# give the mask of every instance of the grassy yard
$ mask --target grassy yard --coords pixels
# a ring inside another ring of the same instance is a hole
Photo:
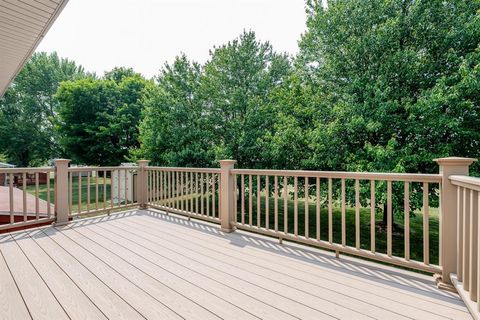
[[[81,194],[82,192],[81,204],[82,210],[87,210],[87,191],[90,187],[90,209],[94,208],[96,203],[95,190],[96,192],[95,182],[94,178],[91,178],[90,185],[88,186],[86,178],[83,177],[81,185]],[[98,195],[99,208],[103,208],[104,198],[104,193],[106,189],[106,206],[110,206],[111,188],[111,178],[106,178],[106,187],[104,190],[103,182],[103,178],[99,178]],[[78,194],[79,186],[78,181],[75,177],[72,182],[72,203],[73,207],[72,209],[74,213],[78,211],[78,202],[79,198]],[[42,185],[39,185],[39,197],[46,201],[47,199],[47,188],[46,184]],[[50,184],[50,197],[51,203],[55,203],[54,183],[54,179],[51,179]],[[26,187],[28,192],[33,195],[35,194],[35,185],[31,185]]]

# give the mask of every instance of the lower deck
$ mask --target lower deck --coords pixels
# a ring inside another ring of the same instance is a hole
[[[0,319],[470,319],[469,312],[457,294],[437,289],[432,277],[343,256],[339,260],[332,253],[285,242],[280,245],[277,240],[246,232],[222,233],[218,226],[160,212],[136,210],[113,215],[81,220],[62,227],[51,227],[0,235]]]

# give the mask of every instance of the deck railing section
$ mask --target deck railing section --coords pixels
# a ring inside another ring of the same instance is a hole
[[[47,223],[55,220],[54,214],[55,210],[54,205],[54,192],[56,185],[54,177],[55,168],[51,167],[45,167],[43,168],[0,168],[0,173],[3,177],[5,183],[0,194],[3,196],[0,212],[3,224],[0,225],[0,230],[12,229],[32,225],[37,225],[41,223]]]
[[[166,211],[185,215],[211,221],[216,223],[220,223],[220,169],[214,169],[183,168],[161,167],[151,167],[146,167],[146,180],[147,186],[146,205]]]
[[[130,208],[138,205],[135,188],[138,166],[120,166],[118,167],[68,167],[68,197],[69,201],[68,206],[68,213],[69,217],[73,217],[82,216]]]
[[[284,239],[296,241],[336,251],[360,256],[426,271],[438,272],[442,269],[438,266],[430,263],[430,231],[429,198],[438,197],[441,179],[441,175],[417,174],[364,173],[340,172],[234,169],[230,171],[234,176],[238,190],[236,205],[237,219],[235,224],[237,228],[265,234]],[[422,216],[422,239],[423,255],[418,262],[410,254],[410,221],[413,196],[417,199],[419,210],[414,214]],[[386,245],[385,253],[379,252],[376,216],[383,209],[377,205],[385,203],[386,225],[379,227],[386,229]],[[402,229],[403,244],[401,246],[402,256],[394,252],[394,227]],[[347,237],[347,225],[350,220],[349,229],[355,237]],[[334,227],[334,218],[338,219],[338,228]],[[398,223],[401,227],[393,223],[396,216]],[[398,220],[403,214],[402,224]],[[366,222],[370,226],[361,225]],[[367,233],[366,238],[362,233]],[[438,257],[438,251],[434,255]]]
[[[480,178],[476,178],[467,176],[454,175],[449,177],[452,184],[456,187],[457,201],[457,255],[457,273],[451,275],[453,283],[456,285],[458,291],[470,300],[469,307],[471,311],[475,311],[479,316],[480,308],[480,274],[479,270],[480,266],[480,218]]]
[[[54,167],[38,168],[0,168],[0,175],[4,177],[2,190],[6,198],[2,201],[8,221],[0,225],[0,231],[42,222],[66,223],[76,217],[134,207],[153,208],[219,223],[223,232],[231,232],[238,228],[301,243],[349,254],[429,272],[436,273],[439,285],[451,289],[453,284],[465,299],[473,315],[479,317],[480,277],[480,231],[480,179],[469,177],[469,167],[476,159],[450,157],[435,160],[440,166],[439,174],[414,174],[236,169],[234,160],[221,160],[219,169],[181,168],[148,166],[149,160],[140,160],[137,166],[105,167],[69,167],[69,160],[57,159]],[[33,199],[33,210],[28,204]],[[378,220],[385,220],[379,227]],[[42,204],[47,204],[43,213]]]

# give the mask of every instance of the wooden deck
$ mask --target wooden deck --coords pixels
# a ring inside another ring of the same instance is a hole
[[[438,290],[430,277],[347,257],[336,258],[330,253],[289,243],[279,244],[277,240],[249,233],[239,232],[223,234],[216,225],[151,211],[130,211],[106,217],[87,219],[59,228],[52,227],[0,235],[0,319],[259,319],[470,319],[469,313],[457,294]]]

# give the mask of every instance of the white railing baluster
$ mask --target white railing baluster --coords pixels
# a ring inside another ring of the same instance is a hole
[[[333,242],[333,204],[332,185],[332,178],[329,178],[328,181],[328,240],[331,245]]]
[[[464,188],[457,186],[457,244],[457,269],[456,267],[458,281],[463,282],[463,220],[464,200],[465,202],[464,195]]]
[[[298,178],[296,175],[294,178],[294,235],[297,236],[298,236]]]
[[[201,199],[200,211],[203,216],[204,214],[204,174],[202,171],[201,176],[201,191],[200,189],[201,195],[200,194]]]
[[[78,201],[77,205],[78,213],[81,213],[82,205],[81,206],[82,198],[82,172],[78,172],[78,191],[77,189],[78,197]],[[113,205],[113,200],[112,202],[112,207]],[[113,188],[112,189],[113,191]]]
[[[392,203],[392,183],[391,181],[387,181],[387,254],[390,258],[392,255],[392,226],[393,222]]]
[[[197,171],[195,174],[195,213],[198,214],[199,212],[199,197],[198,193],[199,189],[199,182],[198,180],[199,176]],[[235,185],[236,187],[236,184]]]
[[[34,175],[35,179],[35,219],[37,220],[40,218],[39,213],[40,215],[39,208],[39,173],[37,172],[36,171]]]
[[[321,236],[321,208],[320,197],[321,193],[320,186],[320,178],[316,176],[316,240],[320,242]]]
[[[241,178],[241,223],[244,224],[245,224],[245,185],[244,176],[242,173]]]
[[[462,241],[463,253],[462,251],[463,259],[462,267],[463,279],[463,287],[465,291],[469,291],[469,285],[470,281],[469,276],[470,274],[468,269],[469,265],[469,256],[470,258],[469,251],[470,249],[469,244],[469,240],[470,232],[469,234],[470,210],[470,191],[464,188],[463,201],[463,230],[462,235],[463,233]]]
[[[104,170],[103,173],[103,205],[103,209],[106,210],[107,196],[107,186],[106,182],[107,176],[107,171]]]
[[[346,247],[346,184],[345,179],[341,179],[341,231],[342,245]]]
[[[261,218],[261,196],[260,192],[261,184],[260,186],[261,180],[261,176],[259,175],[257,175],[257,195],[256,200],[257,210],[256,214],[257,220],[257,228],[260,228]]]
[[[10,173],[9,176],[9,206],[10,220],[10,224],[12,224],[15,222],[14,215],[14,206],[13,183],[14,177],[12,173]]]
[[[87,172],[87,205],[86,207],[88,213],[90,210],[90,172]]]
[[[308,190],[309,186],[308,177],[305,177],[305,192],[304,190],[305,196],[305,208],[304,216],[305,220],[304,224],[305,230],[304,232],[305,238],[309,238],[309,205],[308,201],[309,195]]]
[[[376,193],[375,180],[371,180],[370,183],[370,211],[371,209],[370,216],[370,243],[371,241],[370,249],[371,253],[375,254],[376,250],[376,197]]]
[[[478,270],[477,259],[477,250],[476,246],[478,246],[477,239],[477,235],[478,231],[477,227],[478,211],[478,205],[477,200],[478,196],[475,196],[475,192],[472,188],[470,191],[470,207],[469,236],[469,273],[470,271],[469,278],[470,281],[469,286],[469,290],[470,298],[473,302],[477,300],[477,274]]]
[[[50,172],[46,172],[47,180],[46,179],[47,191],[47,218],[51,218],[51,198],[50,191],[51,193],[50,186]]]
[[[265,227],[268,231],[269,227],[269,178],[268,174],[265,178]]]
[[[423,239],[424,263],[428,265],[430,263],[429,254],[430,256],[429,243],[429,237],[430,233],[429,228],[429,187],[428,183],[424,182],[423,185]]]
[[[95,209],[98,210],[99,208],[99,203],[98,199],[99,193],[98,174],[98,171],[95,171]]]
[[[288,234],[288,180],[287,176],[284,176],[283,199],[284,197],[284,233],[287,234]]]
[[[274,176],[274,228],[275,232],[278,232],[278,177],[276,176]]]
[[[356,249],[359,250],[360,248],[360,194],[360,186],[359,181],[357,178],[355,181],[355,231],[356,239],[355,243],[356,245]]]
[[[249,225],[252,226],[253,222],[253,203],[252,194],[253,196],[252,187],[252,179],[253,181],[252,175],[249,175]]]
[[[404,253],[406,261],[410,260],[410,210],[409,189],[409,182],[404,182],[404,249],[405,253]]]
[[[28,219],[27,214],[27,188],[26,190],[27,184],[27,177],[25,171],[22,175],[22,185],[23,209],[23,219],[25,223]]]
[[[212,215],[215,219],[216,217],[216,174],[212,174]]]

